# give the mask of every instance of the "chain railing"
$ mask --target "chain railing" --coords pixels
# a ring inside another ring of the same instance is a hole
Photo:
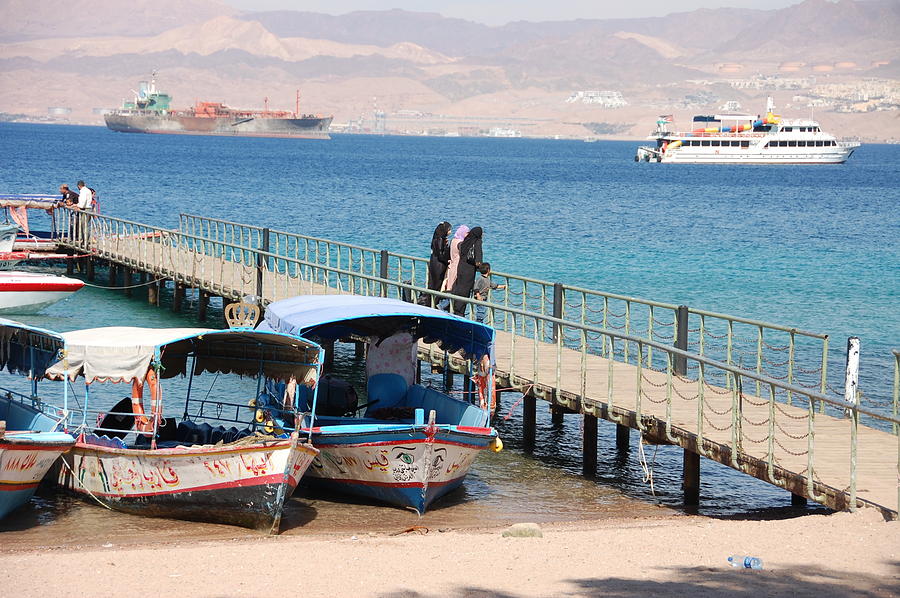
[[[506,289],[491,291],[489,298],[490,303],[620,332],[647,340],[673,344],[679,348],[810,389],[815,388],[824,394],[828,392],[828,335],[760,321],[682,306],[578,287],[495,271],[492,277]],[[292,233],[193,215],[180,214],[180,231],[203,238],[227,242],[252,249],[266,249],[276,254],[409,284],[419,290],[427,287],[427,259]],[[623,343],[616,358],[634,364],[632,343]],[[541,333],[546,336],[556,329],[543,322]],[[604,356],[610,356],[610,346],[601,343],[600,349]]]
[[[481,307],[486,321],[497,329],[496,354],[497,370],[505,384],[580,411],[639,429],[644,436],[659,442],[676,444],[768,482],[836,508],[851,508],[867,503],[896,512],[900,506],[900,447],[897,407],[900,384],[900,353],[895,351],[894,413],[881,413],[807,387],[664,342],[625,331],[579,322],[495,301],[480,301],[431,291],[432,304],[445,298],[464,306],[469,318]],[[411,300],[426,289],[385,275],[380,261],[378,273],[362,272],[345,259],[338,268],[336,254],[316,252],[287,256],[270,244],[268,250],[246,246],[247,232],[223,233],[172,231],[120,219],[94,216],[85,236],[76,239],[80,249],[233,298],[255,291],[264,303],[301,294],[349,293]],[[430,344],[425,353],[432,362],[449,363],[456,359]],[[861,415],[882,423],[880,430],[860,424]],[[762,332],[756,338],[758,347],[770,344]],[[819,405],[829,405],[827,413],[819,413]],[[897,455],[891,455],[891,445],[897,445]],[[717,314],[699,314],[714,319]]]

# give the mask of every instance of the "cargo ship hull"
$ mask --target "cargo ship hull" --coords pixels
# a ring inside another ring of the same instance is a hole
[[[274,118],[270,117],[201,117],[174,113],[162,114],[130,114],[112,113],[105,116],[106,126],[116,132],[163,134],[210,135],[246,137],[272,137],[322,139],[330,139],[328,132],[333,117]]]

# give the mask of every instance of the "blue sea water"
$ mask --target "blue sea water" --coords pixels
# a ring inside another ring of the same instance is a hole
[[[838,349],[851,334],[862,338],[861,389],[882,404],[889,399],[892,380],[891,349],[900,347],[900,147],[864,144],[845,165],[822,166],[670,165],[632,162],[636,143],[514,139],[425,138],[339,135],[325,142],[289,140],[117,134],[97,127],[0,124],[0,192],[54,193],[61,183],[82,179],[101,193],[103,213],[174,228],[181,212],[238,221],[416,255],[426,256],[433,226],[441,219],[485,228],[485,257],[497,270],[793,326],[830,335]],[[101,299],[102,291],[94,291],[71,312],[52,311],[44,318],[62,329],[138,320],[158,326],[174,317],[123,298]],[[577,439],[572,444],[541,419],[547,435],[543,457],[574,471],[578,469]],[[601,464],[600,479],[645,497],[633,455],[629,465]],[[784,492],[754,489],[743,508],[760,508]],[[515,413],[504,432],[515,437]],[[669,491],[677,496],[676,471]],[[739,476],[722,473],[726,485]],[[724,494],[726,490],[709,487],[703,492]]]

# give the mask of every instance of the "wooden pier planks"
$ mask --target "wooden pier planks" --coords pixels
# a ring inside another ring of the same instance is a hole
[[[568,409],[643,430],[653,442],[671,442],[748,474],[840,510],[849,505],[851,420],[816,412],[814,454],[814,492],[808,492],[808,409],[778,402],[771,406],[764,391],[759,398],[748,388],[741,404],[740,433],[735,437],[732,428],[733,391],[721,386],[705,385],[703,416],[699,409],[698,382],[677,377],[672,383],[671,438],[666,438],[666,373],[644,369],[641,375],[641,402],[637,404],[638,367],[613,360],[612,364],[613,390],[610,409],[609,385],[610,361],[592,353],[584,356],[586,374],[582,382],[582,352],[498,330],[497,343],[497,370],[500,380],[546,400],[552,400]],[[358,279],[354,281],[310,269],[302,273],[302,278],[284,262],[274,264],[277,271],[265,270],[260,280],[254,254],[234,250],[228,260],[220,256],[221,246],[197,244],[198,252],[165,243],[165,235],[96,235],[90,248],[100,257],[221,296],[234,298],[261,293],[266,300],[273,301],[302,294],[332,294],[359,291],[377,295],[381,285]],[[857,498],[885,511],[898,512],[898,457],[897,436],[864,426],[858,427]],[[443,353],[422,347],[421,358],[443,364]],[[739,450],[736,458],[731,455],[735,443]],[[768,466],[770,450],[773,456],[771,472]],[[768,424],[773,410],[775,426]]]

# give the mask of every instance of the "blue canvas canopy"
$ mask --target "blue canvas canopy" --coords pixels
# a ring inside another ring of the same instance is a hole
[[[64,348],[65,342],[60,334],[14,321],[0,318],[0,370],[6,369],[11,373],[18,373],[36,379],[42,378],[49,365],[57,361],[60,350]]]
[[[348,295],[315,295],[295,297],[271,303],[266,308],[265,319],[258,328],[303,336],[330,340],[348,337],[352,335],[385,338],[399,332],[407,332],[428,343],[439,343],[442,348],[452,353],[461,350],[470,358],[480,358],[486,354],[492,354],[494,330],[489,326],[435,309],[394,299]]]

